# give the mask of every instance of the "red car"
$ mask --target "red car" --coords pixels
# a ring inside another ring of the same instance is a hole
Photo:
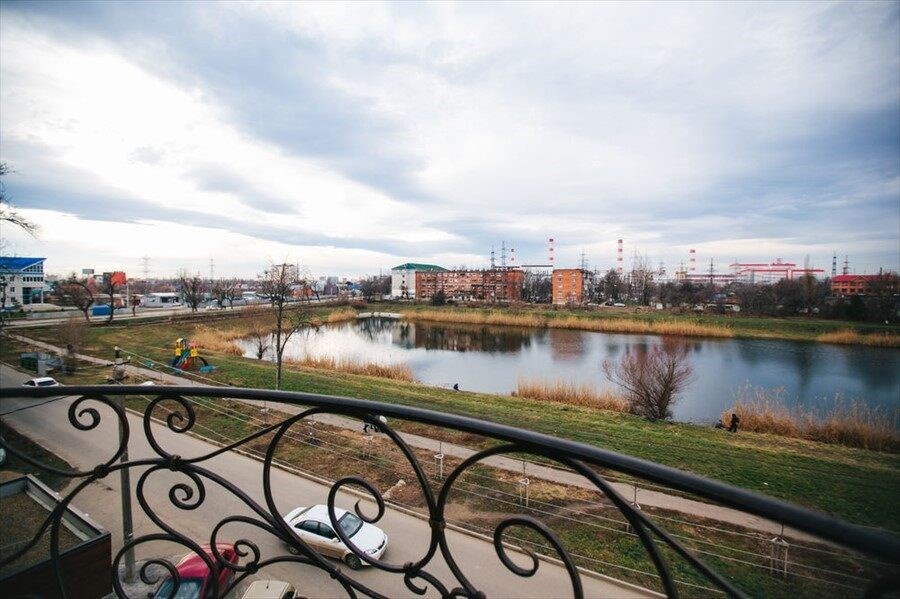
[[[215,585],[213,579],[212,572],[205,561],[198,555],[192,552],[184,556],[175,567],[180,579],[180,585],[173,596],[174,581],[170,576],[165,579],[152,597],[156,599],[206,599],[214,596]],[[217,543],[217,549],[222,558],[230,564],[238,564],[239,558],[233,545],[229,543]],[[219,594],[224,590],[234,577],[235,570],[222,566],[219,568],[218,585]],[[212,552],[210,544],[200,546],[215,564],[216,558]]]

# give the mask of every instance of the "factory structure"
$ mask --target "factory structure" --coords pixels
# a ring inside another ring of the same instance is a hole
[[[448,269],[437,265],[410,262],[396,266],[391,270],[393,299],[430,300],[440,293],[448,300],[466,301],[509,302],[522,300],[526,279],[533,276],[548,278],[553,305],[581,305],[590,301],[606,271],[588,270],[583,252],[579,268],[560,268],[556,266],[555,239],[549,238],[547,245],[547,255],[545,263],[516,265],[514,248],[508,252],[504,241],[498,264],[492,247],[489,269]],[[721,287],[735,283],[769,285],[784,280],[794,281],[824,275],[824,269],[810,267],[808,262],[802,266],[778,257],[769,262],[732,262],[724,272],[717,270],[713,259],[698,269],[696,249],[689,249],[687,266],[683,263],[670,274],[662,262],[655,269],[641,263],[636,254],[631,270],[625,268],[624,239],[617,239],[614,267],[610,269],[625,283],[639,281],[644,285],[648,283],[685,282]],[[849,273],[849,262],[845,256],[843,274],[837,275],[837,254],[832,263],[832,291],[837,295],[866,294],[873,281],[882,275],[857,275]]]

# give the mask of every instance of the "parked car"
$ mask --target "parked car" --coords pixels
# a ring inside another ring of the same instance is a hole
[[[349,568],[356,570],[366,564],[346,546],[331,527],[327,506],[320,504],[308,507],[299,507],[289,513],[284,519],[304,542],[324,555],[342,560]],[[334,508],[338,524],[345,534],[359,550],[378,560],[386,549],[388,539],[386,534],[379,528],[362,520],[355,514],[339,508]],[[293,546],[288,546],[291,553],[297,553]]]
[[[294,599],[296,594],[296,590],[294,586],[284,581],[268,580],[259,580],[252,583],[243,594],[242,599]]]
[[[60,386],[61,384],[52,377],[38,377],[30,379],[23,384],[23,386],[40,387]]]
[[[213,596],[215,586],[211,570],[201,556],[192,552],[183,557],[176,565],[180,583],[177,591],[172,599],[206,599]],[[239,558],[232,543],[218,543],[216,547],[223,559],[230,564],[237,565]],[[173,578],[167,576],[157,589],[155,593],[147,596],[156,599],[168,598],[172,593],[174,582]],[[220,593],[232,580],[235,574],[234,570],[229,567],[219,566],[218,587]],[[202,550],[215,562],[216,558],[213,554],[210,544],[201,545]]]

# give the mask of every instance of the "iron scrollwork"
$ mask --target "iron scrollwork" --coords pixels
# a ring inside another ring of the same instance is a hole
[[[550,460],[585,477],[622,514],[636,534],[651,561],[667,596],[677,596],[678,590],[661,546],[682,557],[714,587],[733,597],[743,593],[623,497],[596,470],[598,466],[659,483],[774,520],[895,564],[900,564],[900,543],[892,536],[844,523],[788,504],[662,466],[593,447],[491,423],[398,405],[316,395],[241,389],[170,387],[156,388],[142,415],[143,435],[154,457],[121,462],[132,436],[127,412],[112,398],[110,387],[68,387],[65,394],[76,396],[68,408],[69,423],[78,431],[91,433],[109,412],[121,432],[109,457],[89,470],[64,470],[41,463],[0,438],[0,443],[9,453],[43,471],[78,481],[43,522],[34,538],[0,563],[2,567],[28,552],[49,529],[51,558],[55,566],[60,597],[68,596],[59,566],[59,537],[63,512],[86,486],[124,468],[140,471],[135,492],[141,510],[160,531],[138,536],[122,546],[112,560],[115,573],[128,551],[145,544],[167,540],[199,556],[213,573],[214,596],[227,596],[244,580],[275,563],[293,563],[323,570],[350,596],[384,597],[311,548],[282,518],[272,490],[275,455],[282,441],[296,423],[324,413],[353,417],[379,428],[409,463],[424,501],[430,533],[425,552],[416,560],[395,564],[363,552],[337,523],[336,504],[338,494],[349,486],[373,501],[377,513],[369,514],[357,500],[354,511],[363,522],[378,523],[389,505],[379,489],[363,476],[340,477],[328,490],[327,509],[334,532],[361,562],[382,571],[399,575],[410,592],[422,595],[430,588],[444,597],[481,597],[485,595],[467,576],[448,543],[446,509],[454,485],[470,468],[492,456],[526,453]],[[198,456],[182,456],[168,450],[156,430],[157,411],[165,411],[163,422],[169,434],[184,435],[193,432],[198,420],[190,398],[223,398],[275,402],[304,407],[300,413],[260,428],[257,432]],[[393,427],[376,418],[373,413],[489,436],[503,443],[465,458],[450,471],[437,493],[415,453]],[[159,515],[152,505],[148,485],[159,472],[175,472],[185,479],[168,484],[167,501],[178,510],[195,511],[204,505],[213,486],[237,499],[251,515],[227,514],[212,526],[208,554],[198,542]],[[543,562],[529,550],[530,566],[518,565],[510,556],[503,537],[511,528],[524,528],[545,539],[569,577],[572,596],[583,597],[582,575],[562,542],[544,523],[527,514],[507,516],[494,527],[492,541],[499,564],[522,579],[534,576]],[[210,460],[224,453],[241,449],[270,434],[263,459],[262,503],[209,466]],[[237,524],[248,526],[283,543],[289,553],[265,557],[258,543],[244,537],[230,543],[240,558],[236,563],[225,558],[218,549],[224,528]],[[150,558],[138,572],[143,583],[152,584],[171,577],[173,597],[181,581],[174,565],[168,559]],[[49,397],[53,389],[0,390],[0,397]],[[438,553],[452,572],[453,582],[448,584],[429,570]],[[116,387],[115,396],[145,395],[147,387]],[[127,593],[116,575],[111,583],[119,597]],[[228,569],[227,584],[218,589],[219,573]],[[886,583],[878,579],[870,588],[879,589]]]

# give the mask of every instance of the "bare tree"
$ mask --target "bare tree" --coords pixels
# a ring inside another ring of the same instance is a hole
[[[189,276],[185,270],[179,272],[178,278],[184,300],[186,304],[190,307],[192,312],[196,312],[198,307],[203,300],[204,294],[204,281],[199,275]]]
[[[115,306],[115,295],[125,284],[126,279],[124,273],[120,272],[108,272],[103,274],[103,280],[101,286],[101,292],[105,294],[109,297],[109,305],[110,311],[107,323],[112,323],[114,318]]]
[[[241,296],[238,292],[238,279],[221,279],[214,282],[211,289],[211,293],[220,308],[225,308],[225,302],[229,302],[229,307],[233,308],[233,303],[235,298]]]
[[[668,419],[672,417],[671,409],[680,393],[693,379],[693,370],[687,362],[687,348],[683,342],[664,340],[663,344],[625,354],[617,364],[605,359],[603,369],[607,379],[623,388],[630,403],[631,412],[652,420]]]
[[[265,310],[259,306],[250,306],[241,312],[243,318],[248,318],[248,335],[254,343],[254,352],[258,360],[262,360],[271,346],[271,329],[266,320],[267,315]]]
[[[74,355],[80,351],[84,344],[88,332],[89,326],[87,322],[83,321],[75,315],[73,313],[70,317],[63,320],[59,323],[57,332],[59,341],[66,346],[67,370],[71,370],[74,363]]]
[[[39,226],[14,210],[9,202],[5,192],[5,187],[0,180],[0,221],[7,222],[20,228],[32,237],[36,237],[39,231]],[[0,162],[0,177],[7,175],[13,171],[6,163]]]
[[[82,313],[86,321],[90,321],[90,315],[89,311],[94,300],[93,296],[94,290],[90,282],[87,278],[78,278],[73,272],[69,277],[57,286],[57,292],[62,302],[73,306],[79,309]]]
[[[304,310],[288,310],[288,305],[292,297],[294,286],[299,284],[298,268],[294,265],[287,264],[273,265],[261,275],[257,294],[261,297],[268,300],[273,308],[275,317],[274,330],[274,345],[276,368],[276,375],[275,388],[281,390],[282,376],[283,352],[291,336],[299,330],[313,325],[309,312]]]

